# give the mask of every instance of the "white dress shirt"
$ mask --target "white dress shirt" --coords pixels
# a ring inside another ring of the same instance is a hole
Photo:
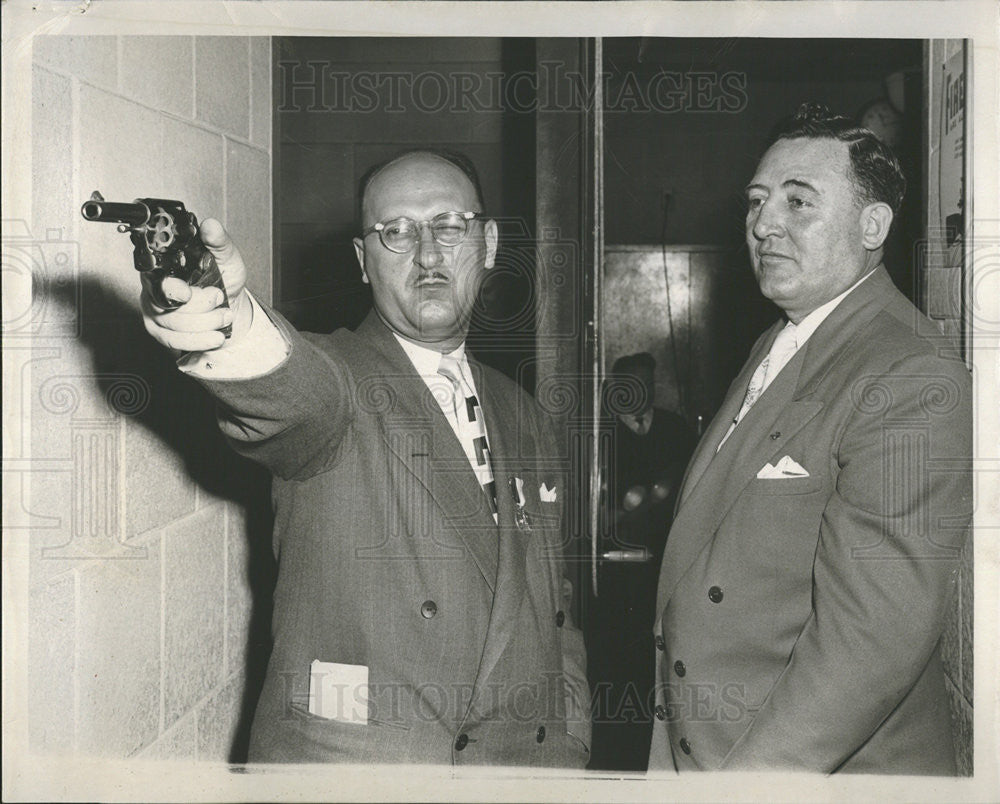
[[[843,292],[811,312],[796,325],[790,322],[786,323],[785,332],[794,331],[794,348],[781,350],[775,354],[773,344],[772,351],[765,358],[768,364],[763,385],[756,398],[765,391],[767,387],[794,356],[823,322],[844,299],[874,273],[874,268]],[[748,406],[744,406],[736,416],[717,447],[717,453],[728,439],[747,411]]]

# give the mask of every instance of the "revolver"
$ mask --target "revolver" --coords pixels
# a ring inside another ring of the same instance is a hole
[[[230,306],[221,274],[214,257],[201,240],[196,215],[186,210],[182,201],[141,197],[131,203],[106,201],[96,190],[81,208],[81,215],[88,221],[117,223],[119,233],[129,233],[133,247],[134,268],[143,273],[154,302],[164,309],[179,307],[180,303],[167,298],[162,291],[162,281],[168,277],[177,277],[193,287],[218,287],[224,294],[223,306]],[[226,338],[230,337],[232,329],[231,324],[221,330]]]

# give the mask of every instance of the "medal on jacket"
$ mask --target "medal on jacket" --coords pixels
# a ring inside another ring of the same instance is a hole
[[[523,483],[522,479],[515,476],[510,476],[508,483],[515,509],[514,522],[520,530],[527,532],[532,532],[532,527],[528,515],[525,509],[526,502],[523,491]]]

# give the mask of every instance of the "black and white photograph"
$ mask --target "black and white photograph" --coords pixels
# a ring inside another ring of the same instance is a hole
[[[3,631],[5,800],[745,801],[860,800],[985,801],[1000,791],[997,712],[1000,490],[1000,236],[998,7],[978,0],[855,2],[182,2],[11,0],[3,6]]]

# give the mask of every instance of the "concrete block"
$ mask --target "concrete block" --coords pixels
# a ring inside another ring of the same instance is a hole
[[[354,221],[356,214],[356,182],[354,178],[353,146],[342,143],[299,145],[289,143],[281,147],[280,217],[283,223],[327,223],[331,221]]]
[[[193,39],[187,36],[122,36],[121,41],[121,93],[154,108],[189,118],[193,117]]]
[[[72,173],[74,161],[72,91],[69,79],[36,66],[32,72],[32,98],[31,143],[33,172],[31,186],[32,219],[20,227],[4,224],[5,337],[20,335],[76,337],[79,321],[79,245],[76,234],[77,219],[73,214],[78,202],[73,195]],[[20,283],[26,292],[31,283],[31,303],[19,311],[7,306],[7,300],[17,297],[15,290]]]
[[[271,161],[267,152],[229,141],[227,152],[227,208],[226,225],[241,252],[248,271],[248,287],[265,302],[271,301],[272,277]]]
[[[30,540],[29,565],[29,584],[34,591],[43,590],[52,579],[75,567],[127,556],[144,559],[145,555],[141,547],[124,545],[117,524],[118,488],[114,487],[106,491],[99,488],[108,464],[84,471],[74,463],[74,468],[67,470],[42,468],[31,474],[30,530],[22,535]],[[95,455],[91,445],[79,451],[81,455]],[[5,496],[10,495],[14,487],[9,478],[6,482]],[[6,538],[12,540],[19,531],[9,531]]]
[[[247,660],[250,625],[253,612],[253,590],[250,582],[251,560],[247,519],[243,508],[235,504],[227,504],[227,580],[226,641],[226,675],[245,669]]]
[[[28,548],[28,565],[29,589],[40,589],[44,595],[49,581],[73,568],[78,561],[51,552],[72,541],[71,523],[69,513],[72,503],[72,484],[69,472],[47,471],[40,470],[22,472],[4,471],[4,502],[7,516],[21,519],[18,527],[8,523],[4,529],[4,540],[13,555],[27,542]]]
[[[245,37],[209,37],[195,38],[195,90],[197,119],[244,139],[248,139],[250,135],[250,78],[249,39]]]
[[[245,683],[242,673],[236,673],[210,698],[204,703],[197,713],[198,729],[198,761],[226,762],[229,758],[240,720]]]
[[[99,189],[108,200],[131,200],[138,196],[163,196],[164,180],[162,167],[161,132],[162,118],[158,113],[124,98],[91,87],[80,87],[80,185],[89,196],[90,188]]]
[[[35,589],[30,593],[28,611],[28,699],[23,702],[28,719],[30,748],[33,753],[56,754],[73,752],[76,726],[73,683],[76,621],[75,612],[75,577],[71,574],[66,574]]]
[[[126,534],[129,538],[154,528],[162,527],[195,510],[195,487],[185,467],[183,456],[141,424],[128,421],[124,429],[126,504]]]
[[[32,42],[34,63],[44,65],[76,77],[83,81],[111,89],[117,89],[117,38],[113,36],[73,36],[45,35],[35,37]]]
[[[165,180],[165,197],[183,201],[187,209],[195,213],[200,221],[209,217],[223,219],[225,211],[223,168],[224,160],[224,141],[221,136],[178,120],[165,119],[162,124],[164,154],[174,154],[176,161]]]
[[[72,195],[73,148],[72,129],[73,116],[71,82],[69,78],[36,67],[32,71],[32,116],[31,139],[33,172],[32,187],[32,210],[31,233],[37,239],[44,241],[46,230],[54,228],[62,229],[64,238],[72,238],[75,220],[68,220],[68,215],[78,202]],[[37,37],[37,41],[54,37]],[[5,225],[5,237],[10,236]]]
[[[141,542],[147,549],[146,559],[109,559],[86,566],[80,573],[77,643],[77,681],[79,688],[78,746],[81,753],[115,757],[129,757],[152,742],[158,734],[160,719],[160,634],[161,588],[159,538],[157,534]]]
[[[251,83],[250,106],[250,139],[253,143],[270,150],[271,142],[273,104],[272,78],[272,41],[270,37],[251,37],[249,41],[250,47],[250,79]]]
[[[116,389],[142,386],[142,377],[127,377],[116,371],[119,367],[106,359],[120,342],[121,330],[117,326],[95,325],[93,331],[85,335],[86,340],[64,340],[49,353],[31,362],[31,385],[32,445],[33,457],[51,459],[72,457],[70,435],[73,426],[105,424],[110,425],[119,421],[120,414],[116,407]],[[95,361],[95,352],[100,352],[105,362]]]
[[[130,201],[137,197],[169,197],[164,192],[171,170],[162,169],[162,116],[138,104],[89,87],[80,87],[80,139],[77,161],[80,177],[81,203],[97,188],[107,200]],[[138,310],[138,284],[132,266],[132,249],[127,237],[118,233],[112,224],[80,223],[81,276],[85,280],[97,284],[104,293],[118,299],[127,311]],[[76,221],[79,207],[75,205],[65,213]],[[136,319],[135,313],[129,311],[130,318]]]
[[[121,352],[121,341],[116,339],[117,327],[105,326],[107,338],[91,344],[67,340],[53,359],[34,361],[32,377],[32,461],[23,471],[31,485],[31,500],[26,509],[32,518],[33,582],[58,572],[62,559],[137,555],[134,548],[124,545],[126,536],[123,521],[125,494],[123,480],[122,448],[126,422],[124,412],[132,405],[142,406],[149,393],[142,377],[123,371],[97,371],[90,350],[105,355]]]
[[[73,559],[124,552],[121,519],[123,496],[120,454],[123,417],[112,405],[122,403],[115,388],[131,388],[131,377],[96,372],[90,345],[80,341],[61,339],[58,347],[38,349],[38,356],[24,366],[31,371],[30,381],[22,387],[27,397],[21,403],[31,411],[31,463],[22,463],[6,474],[8,498],[16,501],[31,530],[22,534],[30,540],[32,586],[74,565]],[[108,338],[93,347],[112,354],[117,346],[115,327],[108,327]]]
[[[147,748],[140,755],[143,760],[187,760],[192,761],[197,758],[197,744],[198,734],[196,712],[191,712],[176,723],[162,734]]]
[[[224,537],[223,510],[220,505],[200,510],[164,529],[164,723],[168,728],[222,681],[224,626]]]
[[[973,702],[974,682],[974,590],[973,541],[971,537],[965,544],[962,555],[959,581],[962,605],[960,626],[961,646],[962,678],[961,690],[966,702],[971,706]]]
[[[96,391],[96,382],[80,375],[86,373],[80,369],[86,366],[86,349],[80,344],[69,341],[43,355],[30,361],[21,373],[30,372],[29,382],[24,385],[24,408],[30,412],[30,445],[32,457],[36,460],[69,460],[71,456],[70,430],[74,416],[79,412],[83,417],[90,413],[102,418],[103,403]]]

